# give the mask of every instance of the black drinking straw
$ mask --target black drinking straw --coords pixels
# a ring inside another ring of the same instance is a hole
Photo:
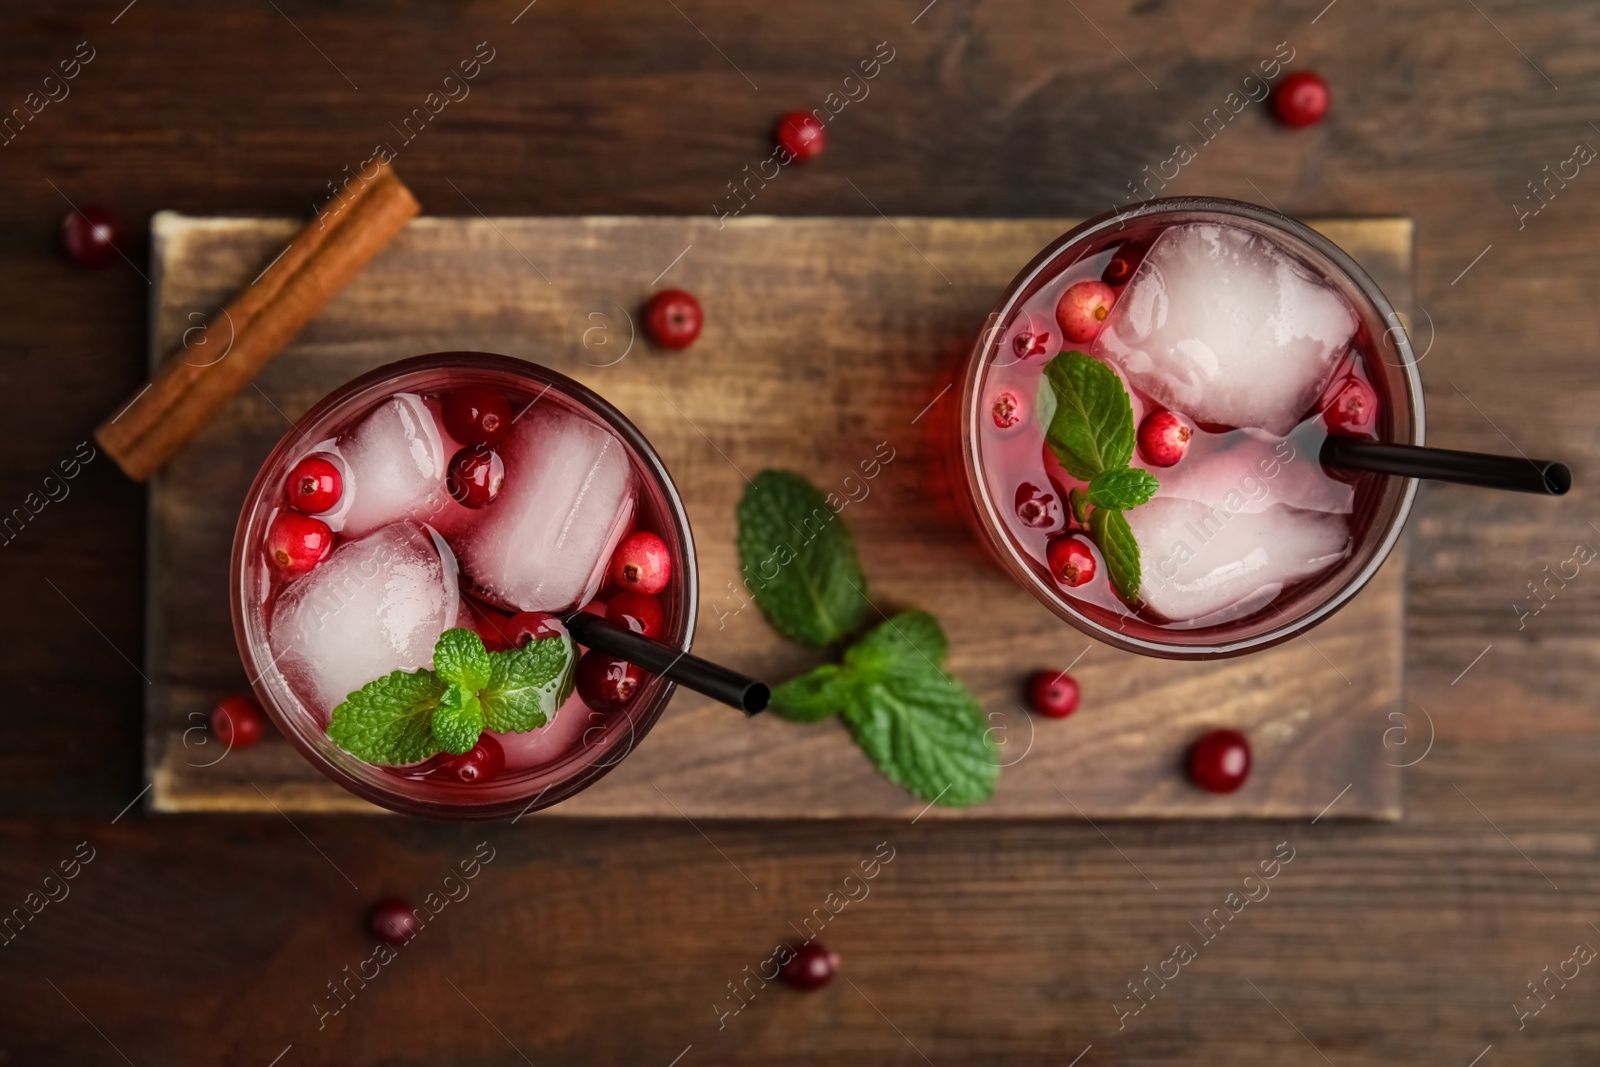
[[[563,620],[574,640],[578,643],[626,660],[646,670],[753,716],[767,708],[771,690],[765,683],[682,651],[672,646],[613,624],[595,614],[580,611],[567,614]]]
[[[1561,462],[1466,452],[1403,444],[1381,443],[1329,435],[1320,449],[1320,461],[1324,465],[1512,491],[1555,496],[1565,495],[1571,487],[1572,479],[1570,469]]]

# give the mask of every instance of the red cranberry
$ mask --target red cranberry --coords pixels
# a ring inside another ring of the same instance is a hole
[[[486,507],[496,499],[504,485],[505,475],[504,463],[493,449],[482,445],[465,447],[457,452],[450,462],[447,474],[447,488],[452,498],[465,507],[475,509]]]
[[[1021,359],[1027,359],[1046,354],[1049,349],[1050,334],[1047,330],[1036,333],[1029,331],[1024,331],[1017,334],[1013,340],[1013,349],[1017,357]]]
[[[598,599],[594,599],[583,605],[579,610],[582,612],[593,614],[603,618],[607,617],[608,611],[608,606],[605,601]]]
[[[63,221],[63,243],[68,256],[77,266],[88,268],[102,267],[118,257],[125,233],[122,223],[109,209],[99,205],[88,204],[67,214]]]
[[[624,591],[614,596],[607,607],[605,616],[609,621],[650,638],[660,638],[664,630],[665,616],[661,603],[655,596],[629,591]]]
[[[1378,403],[1375,393],[1367,383],[1356,377],[1349,377],[1337,384],[1334,398],[1323,409],[1323,420],[1332,433],[1350,436],[1362,436],[1370,434],[1374,429],[1378,412]]]
[[[1022,400],[1015,391],[1007,389],[997,393],[991,403],[991,417],[996,427],[1003,430],[1010,429],[1019,424],[1024,418],[1024,408]]]
[[[626,707],[642,684],[643,671],[635,665],[597,650],[586,651],[579,660],[575,672],[576,689],[583,702],[593,709],[601,711],[618,711]]]
[[[482,733],[475,745],[464,754],[447,758],[443,764],[443,774],[453,779],[469,785],[486,782],[494,778],[503,770],[505,763],[504,751],[499,741],[487,733]]]
[[[315,454],[301,459],[291,470],[287,479],[288,500],[291,506],[308,514],[322,514],[336,506],[342,494],[342,476],[338,467],[326,454]]]
[[[1047,541],[1047,565],[1051,575],[1061,585],[1072,588],[1080,587],[1093,579],[1096,571],[1096,561],[1089,544],[1083,537],[1071,534],[1058,534]]]
[[[656,534],[646,531],[635,531],[624,538],[613,554],[608,569],[610,580],[622,590],[657,595],[666,588],[671,572],[671,559],[664,541]]]
[[[327,524],[319,519],[288,510],[279,512],[271,522],[267,535],[267,549],[269,557],[283,578],[287,579],[306,574],[328,556],[333,546],[334,536]]]
[[[1170,411],[1162,410],[1151,413],[1142,421],[1137,434],[1138,451],[1146,462],[1155,467],[1170,467],[1178,463],[1185,455],[1192,435],[1192,429],[1181,417]]]
[[[568,635],[566,628],[556,616],[542,612],[524,612],[514,616],[502,626],[501,633],[508,647],[520,647],[532,641],[541,640],[551,637]]]
[[[1024,482],[1017,487],[1014,503],[1017,515],[1024,525],[1038,529],[1051,529],[1059,524],[1062,516],[1061,506],[1054,495],[1030,483]]]
[[[828,984],[839,968],[839,956],[816,942],[808,942],[797,947],[791,946],[793,957],[780,966],[780,974],[784,981],[796,989],[805,992],[815,991]]]
[[[651,339],[660,347],[677,350],[686,348],[699,337],[703,324],[703,309],[696,297],[684,290],[673,289],[655,293],[644,307],[644,326]]]
[[[239,694],[223,698],[212,710],[209,721],[212,732],[227,749],[251,747],[261,739],[265,721],[264,713],[253,695]]]
[[[451,438],[464,445],[493,445],[499,442],[511,425],[512,419],[509,403],[505,396],[496,390],[485,387],[467,387],[448,392],[442,401],[441,412],[445,428]]]
[[[1034,711],[1043,716],[1053,718],[1065,718],[1077,710],[1080,698],[1079,684],[1064,672],[1046,671],[1034,672],[1029,678],[1027,688],[1030,703]]]
[[[1115,300],[1115,294],[1109,285],[1097,279],[1078,281],[1067,288],[1057,303],[1056,318],[1067,340],[1076,343],[1085,343],[1093,340],[1101,330]]]
[[[409,903],[401,899],[391,898],[379,902],[369,914],[368,927],[373,936],[394,945],[400,945],[414,938],[421,928]]]
[[[777,143],[796,160],[810,159],[822,152],[826,144],[826,132],[821,122],[810,112],[797,111],[788,113],[781,117],[776,127],[775,136]]]
[[[1251,767],[1251,750],[1247,739],[1243,733],[1232,729],[1219,729],[1204,735],[1191,749],[1189,760],[1190,774],[1196,784],[1209,791],[1220,794],[1235,792],[1245,782]]]
[[[1277,118],[1285,125],[1296,128],[1310,126],[1322,120],[1330,105],[1330,92],[1326,80],[1318,74],[1308,71],[1299,71],[1287,75],[1271,94],[1270,105]]]
[[[1137,249],[1130,245],[1124,243],[1113,255],[1102,274],[1102,281],[1113,287],[1121,287],[1131,279],[1142,257]]]

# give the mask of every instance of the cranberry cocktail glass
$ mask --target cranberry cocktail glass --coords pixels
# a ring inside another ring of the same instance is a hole
[[[231,585],[235,639],[255,693],[283,735],[320,771],[358,796],[400,813],[450,819],[506,817],[549,806],[588,787],[628,754],[657,721],[674,690],[672,681],[631,668],[613,670],[611,699],[588,699],[584,681],[551,697],[559,705],[543,727],[522,732],[483,735],[467,762],[491,746],[493,759],[479,768],[443,753],[398,767],[365,762],[335,743],[327,733],[333,706],[376,676],[428,668],[439,632],[462,627],[480,635],[490,654],[514,645],[519,600],[544,598],[552,615],[578,608],[603,614],[607,600],[630,607],[610,618],[687,653],[697,611],[697,576],[692,533],[677,489],[648,441],[619,411],[581,384],[542,366],[498,355],[455,352],[415,357],[373,370],[337,389],[309,410],[265,460],[245,500],[233,542]],[[309,456],[332,461],[345,498],[316,517],[330,529],[332,542],[304,571],[276,556],[285,514],[304,524],[307,505],[293,497],[311,483],[287,480]],[[443,405],[462,396],[502,398],[512,420],[494,457],[465,457],[462,441],[450,423]],[[663,588],[619,593],[609,576],[624,547],[643,537],[661,558],[645,560],[671,575]]]
[[[1399,317],[1372,279],[1343,251],[1309,227],[1265,208],[1209,197],[1151,201],[1086,221],[1045,248],[1006,289],[964,368],[957,447],[968,491],[959,498],[980,540],[1013,578],[1070,625],[1117,648],[1158,657],[1188,659],[1234,656],[1263,649],[1305,632],[1350,600],[1378,570],[1399,537],[1415,495],[1415,479],[1324,468],[1317,458],[1328,435],[1417,446],[1424,441],[1424,410],[1415,357]]]

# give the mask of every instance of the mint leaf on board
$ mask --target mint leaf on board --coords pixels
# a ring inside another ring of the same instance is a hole
[[[1046,442],[1072,477],[1088,482],[1103,470],[1124,468],[1132,457],[1135,441],[1131,401],[1119,377],[1110,366],[1075,349],[1055,356],[1046,367],[1044,376],[1057,400],[1046,430]]]
[[[945,806],[966,806],[991,797],[1000,777],[999,757],[982,709],[972,694],[942,671],[945,637],[929,614],[908,611],[878,626],[850,651],[864,650],[849,668],[857,675],[842,715],[857,742],[884,775],[919,798]],[[936,634],[938,657],[930,660],[927,645]]]
[[[1096,507],[1123,510],[1146,503],[1155,493],[1159,487],[1159,481],[1147,471],[1139,468],[1124,467],[1119,469],[1102,470],[1090,480],[1087,490],[1087,501]]]
[[[421,761],[442,750],[432,731],[433,714],[450,685],[428,669],[412,672],[396,671],[368,683],[333,709],[327,734],[339,747],[365,762],[386,765],[401,765]]]
[[[490,683],[490,659],[481,637],[473,631],[464,628],[447,629],[440,637],[434,651],[434,670],[445,681],[460,684],[472,693]]]
[[[545,725],[570,695],[573,687],[574,650],[570,636],[553,636],[530,642],[518,648],[488,654],[491,670],[487,683],[478,693],[487,727],[496,732],[525,732]]]
[[[814,723],[834,715],[843,709],[849,698],[849,676],[845,668],[834,664],[824,664],[805,674],[773,688],[768,710],[779,717],[798,723]]]
[[[775,689],[770,707],[780,716],[797,722],[817,722],[838,711],[858,744],[885,776],[921,799],[947,806],[966,806],[992,796],[1001,768],[983,711],[971,693],[941,670],[948,643],[936,620],[926,612],[908,610],[878,625],[847,651],[843,665],[824,665]]]
[[[1110,579],[1118,594],[1130,604],[1136,603],[1142,580],[1139,546],[1124,515],[1116,508],[1098,507],[1090,513],[1090,530],[1106,562]]]
[[[738,504],[738,547],[742,571],[760,609],[775,629],[797,642],[820,646],[838,642],[862,625],[867,607],[866,582],[850,532],[819,490],[799,474],[782,470],[764,470],[757,475]]]
[[[485,719],[479,699],[475,693],[458,683],[451,683],[432,714],[431,725],[434,737],[445,751],[455,755],[464,754],[475,745],[485,726]]]

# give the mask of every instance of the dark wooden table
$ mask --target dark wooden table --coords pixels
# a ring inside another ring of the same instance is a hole
[[[0,104],[16,107],[76,50],[94,58],[1,149],[0,512],[43,498],[47,476],[143,378],[147,248],[97,275],[76,272],[56,252],[66,202],[105,201],[140,222],[156,209],[305,215],[382,140],[399,145],[397,166],[433,214],[707,213],[768,149],[775,114],[819,105],[884,40],[895,58],[834,121],[827,155],[763,188],[750,210],[786,214],[1076,215],[1120,202],[1281,46],[1332,80],[1336,111],[1323,127],[1290,135],[1249,104],[1167,187],[1268,202],[1295,214],[1402,214],[1418,219],[1418,331],[1434,443],[1568,459],[1579,487],[1560,503],[1430,487],[1414,516],[1409,577],[1407,815],[1399,825],[1317,823],[964,825],[540,822],[479,827],[355,817],[149,817],[139,807],[144,493],[99,457],[0,548],[5,743],[0,744],[0,913],[57,895],[0,948],[0,1063],[628,1063],[1078,1063],[1497,1064],[1594,1062],[1600,977],[1574,945],[1600,946],[1598,575],[1551,579],[1538,615],[1527,584],[1574,568],[1574,545],[1600,545],[1588,477],[1599,448],[1595,274],[1600,178],[1572,162],[1575,144],[1600,145],[1600,22],[1589,3],[1179,4],[900,2],[758,5],[709,0],[439,4],[97,0],[61,14],[14,3],[0,18]],[[730,990],[883,843],[895,859],[825,930],[847,978],[809,998],[768,986],[734,1016]],[[380,894],[424,897],[486,840],[494,858],[418,940],[337,1005],[327,985],[372,965],[361,913]],[[407,144],[395,128],[484,40],[494,59]],[[1295,859],[1209,943],[1195,929],[1284,841]],[[1196,953],[1135,1015],[1129,984],[1163,970],[1179,941]],[[45,878],[76,855],[94,857],[66,883]]]

